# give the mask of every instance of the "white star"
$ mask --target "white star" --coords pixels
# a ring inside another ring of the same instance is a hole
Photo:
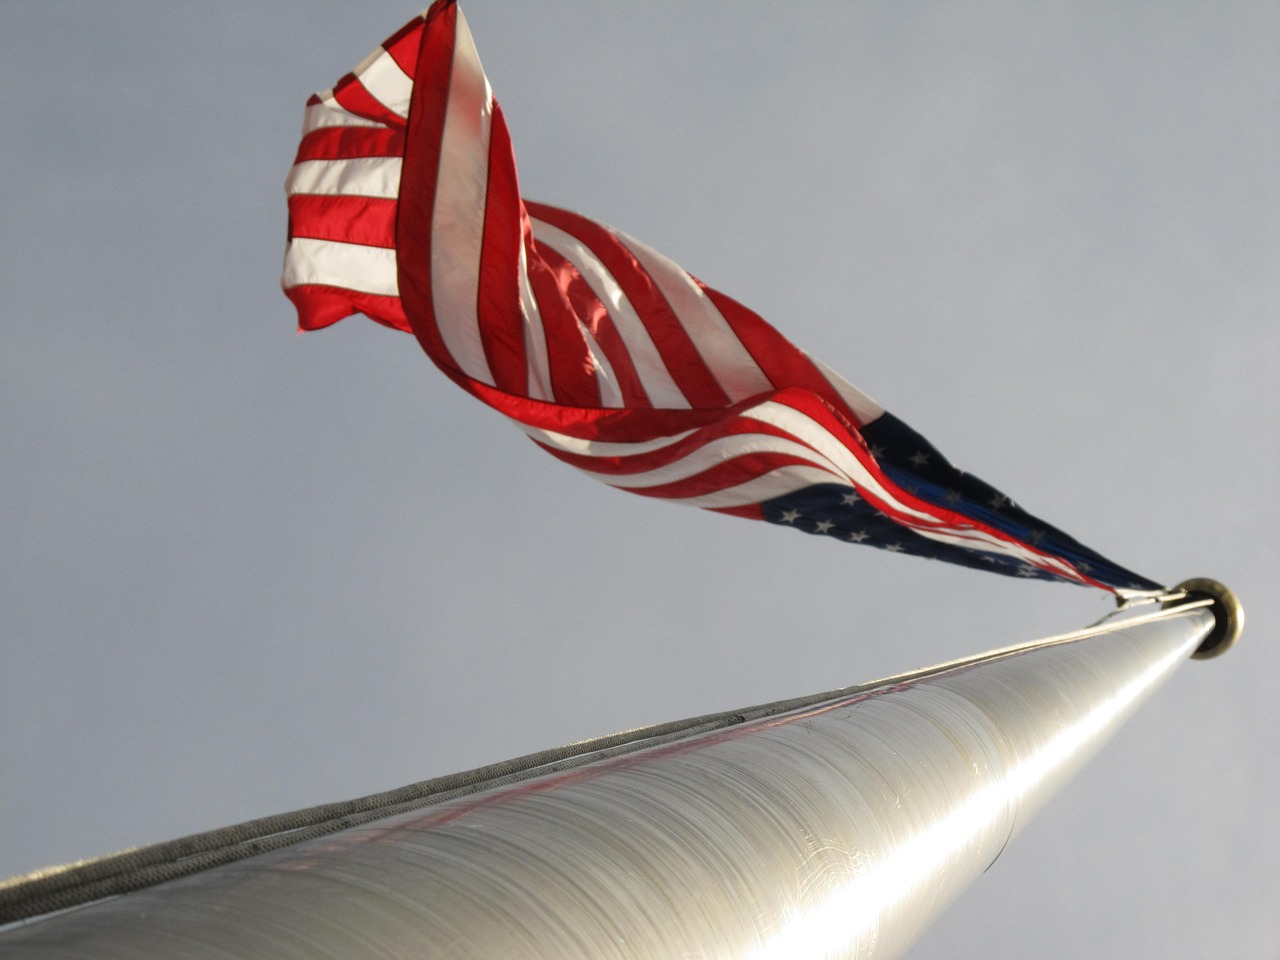
[[[917,467],[921,467],[928,463],[929,459],[929,455],[920,450],[916,454],[909,458],[910,462]]]
[[[854,505],[861,499],[857,492],[849,492],[842,495],[842,504],[847,505]]]
[[[961,496],[959,492],[953,489],[948,489],[945,496],[946,501],[950,504],[954,504],[960,500]]]
[[[781,515],[780,522],[785,523],[793,523],[800,518],[800,512],[797,510],[787,510]]]
[[[878,445],[874,445],[869,448],[872,457],[878,460],[884,456],[885,451],[883,447]]]
[[[1003,495],[997,494],[990,499],[989,504],[993,509],[999,510],[1008,502],[1009,502],[1007,497]]]
[[[896,543],[896,542],[888,545],[884,548],[890,552],[901,552],[905,549],[903,547],[900,543]]]
[[[860,543],[864,541],[868,538],[868,534],[865,531],[860,530],[854,531],[849,534],[849,538],[851,542]]]
[[[1028,565],[1023,565],[1016,571],[1018,576],[1023,577],[1036,577],[1036,568]]]
[[[833,522],[828,520],[818,521],[816,525],[816,533],[824,534],[829,532],[833,525]]]

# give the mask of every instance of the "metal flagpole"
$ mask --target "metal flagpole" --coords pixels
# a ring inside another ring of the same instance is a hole
[[[809,702],[792,701],[700,721],[683,732],[633,735],[629,752],[597,748],[567,769],[527,764],[520,778],[399,813],[155,886],[0,929],[0,952],[9,960],[94,957],[275,958],[666,958],[691,956],[745,960],[899,956],[1000,852],[1037,809],[1090,758],[1143,700],[1188,656],[1214,656],[1235,642],[1244,618],[1235,596],[1212,580],[1182,584],[1188,595],[1159,611],[869,684]],[[0,887],[0,901],[11,904],[70,879],[57,870]]]

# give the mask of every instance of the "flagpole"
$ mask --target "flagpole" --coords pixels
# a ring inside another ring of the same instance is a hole
[[[461,796],[0,931],[0,950],[9,960],[124,956],[374,958],[488,957],[765,958],[898,957],[973,880],[990,866],[1035,811],[1090,758],[1149,694],[1185,659],[1222,653],[1239,634],[1244,612],[1225,586],[1201,579],[1182,585],[1185,595],[1158,611],[896,677],[824,700],[672,739],[648,738],[635,750]]]

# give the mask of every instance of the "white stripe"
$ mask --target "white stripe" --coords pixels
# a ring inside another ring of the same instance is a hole
[[[908,523],[909,527],[916,533],[927,538],[973,550],[995,553],[1014,558],[1030,565],[1065,573],[1073,578],[1078,576],[1071,567],[1054,558],[1032,551],[1013,541],[1001,539],[985,532],[971,527],[951,527],[944,525],[932,527],[918,527]]]
[[[806,356],[823,375],[834,389],[854,412],[859,425],[866,425],[881,416],[885,411],[878,403],[854,386],[825,364],[810,357]]]
[[[671,436],[658,437],[647,441],[629,442],[607,442],[583,439],[527,425],[513,420],[512,422],[534,440],[572,454],[600,457],[626,456],[648,453],[677,443],[696,432],[696,430],[687,430]]]
[[[451,80],[442,137],[441,152],[432,223],[432,298],[439,332],[452,359],[465,374],[488,385],[495,384],[483,348],[476,310],[488,179],[488,155],[492,116],[492,95],[464,18],[459,10],[457,15]]]
[[[586,325],[578,318],[577,324],[588,345],[588,353],[596,380],[602,407],[618,409],[624,407],[624,399],[614,371],[605,354]]]
[[[385,49],[379,48],[371,53],[353,72],[371,96],[398,116],[407,119],[413,86],[413,82]]]
[[[832,474],[815,467],[792,465],[771,472],[740,485],[704,495],[680,499],[668,499],[670,503],[707,509],[737,507],[760,503],[795,492],[815,484],[837,482]]]
[[[1011,557],[1027,564],[1061,574],[1076,580],[1080,579],[1078,572],[1064,561],[1032,551],[1015,542],[995,538],[981,531],[970,528],[963,531],[947,527],[928,529],[911,526],[912,531],[927,538],[973,550],[989,552]]]
[[[395,297],[399,296],[395,254],[395,250],[307,238],[295,238],[287,244],[282,284],[285,289],[306,284],[314,284],[344,288],[366,293]]]
[[[576,267],[595,295],[605,306],[632,361],[647,397],[654,406],[661,409],[688,409],[691,405],[674,382],[657,348],[633,306],[611,274],[588,247],[572,235],[548,223],[532,219],[535,237],[557,252]]]
[[[777,426],[811,446],[827,458],[849,481],[892,507],[894,511],[935,525],[938,521],[932,515],[915,510],[897,501],[863,465],[848,448],[819,423],[796,409],[773,401],[769,401],[743,411],[742,415]]]
[[[395,199],[398,195],[402,164],[402,157],[361,157],[341,160],[308,160],[295,164],[287,177],[285,186],[287,194],[362,196]]]
[[[931,528],[905,525],[915,533],[926,538],[972,550],[996,553],[1025,560],[1027,556],[1026,552],[1019,549],[1013,549],[1016,545],[992,539],[989,535],[972,528],[962,528],[943,526]]]
[[[626,245],[654,281],[718,383],[733,402],[773,390],[774,386],[739,339],[713,302],[682,268],[662,254],[635,238],[615,231],[620,240]]]
[[[321,128],[345,126],[386,128],[386,125],[357,115],[345,109],[334,98],[331,90],[316,94],[321,103],[309,103],[304,110],[303,135]]]
[[[721,463],[749,454],[764,453],[794,456],[822,469],[830,471],[832,482],[842,479],[833,466],[809,447],[794,441],[768,434],[739,434],[718,438],[699,447],[671,463],[643,472],[624,474],[585,472],[604,483],[624,489],[643,488],[685,480]]]
[[[527,273],[527,253],[522,242],[519,263],[519,293],[523,322],[527,371],[527,394],[531,399],[549,401],[554,400],[545,332],[542,323],[540,310]]]

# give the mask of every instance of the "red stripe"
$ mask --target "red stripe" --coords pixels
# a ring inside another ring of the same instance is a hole
[[[354,74],[350,73],[343,77],[333,89],[334,99],[345,109],[354,114],[394,128],[405,128],[406,120],[390,110],[372,95]]]
[[[566,294],[559,284],[557,275],[533,248],[531,242],[526,248],[529,281],[540,313],[551,381],[552,394],[557,403],[587,408],[600,407],[600,394],[586,339],[576,320]]]
[[[362,312],[371,319],[386,326],[407,332],[410,328],[398,298],[361,293],[341,288],[317,285],[300,285],[285,289],[285,293],[296,307],[299,319],[299,330],[316,330],[330,325],[356,312]]]
[[[647,330],[674,382],[691,405],[697,407],[725,407],[731,402],[697,349],[680,320],[651,277],[627,247],[613,234],[601,225],[569,211],[529,201],[528,207],[532,215],[565,231],[583,242],[603,264],[620,286]]]
[[[400,209],[396,227],[398,280],[403,306],[417,340],[434,363],[473,393],[475,385],[458,368],[439,333],[432,298],[432,225],[444,124],[451,78],[456,28],[456,8],[453,2],[436,2],[428,12],[414,75],[406,150],[400,185]]]
[[[707,444],[729,436],[746,435],[765,435],[800,442],[788,432],[775,426],[742,415],[730,415],[716,423],[706,426],[693,434],[659,449],[636,454],[598,456],[567,451],[536,441],[552,455],[565,462],[580,469],[617,476],[624,476],[659,469],[686,457]]]
[[[645,487],[625,488],[627,492],[662,499],[682,499],[716,493],[751,481],[786,466],[811,466],[810,462],[802,458],[784,454],[757,453],[743,455],[717,464],[697,474],[671,483]],[[832,482],[839,482],[839,478],[833,475]]]
[[[554,250],[542,244],[535,244],[536,254],[546,264],[563,295],[558,302],[567,304],[570,309],[558,316],[554,310],[541,310],[550,348],[569,328],[573,329],[573,342],[581,341],[584,349],[583,357],[573,356],[569,362],[584,364],[584,368],[591,369],[589,356],[585,353],[586,343],[577,325],[579,321],[585,326],[600,348],[613,371],[622,396],[624,406],[630,408],[649,408],[653,406],[646,393],[626,346],[606,308],[574,265]],[[562,400],[558,390],[555,398]]]
[[[749,504],[736,507],[706,508],[711,512],[715,512],[746,519],[761,521],[765,519],[764,512],[760,504]]]
[[[395,221],[397,202],[391,199],[354,196],[315,195],[298,194],[288,197],[289,221],[289,236],[326,240],[384,248],[393,248],[395,244]]]
[[[382,46],[410,79],[415,75],[421,40],[425,25],[424,18],[420,16],[408,23],[384,42]]]
[[[404,152],[404,130],[381,127],[336,126],[319,128],[308,133],[301,142],[294,163],[312,160],[337,160],[370,157],[393,157],[402,156]]]
[[[705,425],[723,416],[723,411],[650,409],[605,409],[545,402],[496,391],[486,385],[472,381],[464,375],[450,373],[452,378],[480,400],[513,419],[530,426],[557,432],[580,439],[608,442],[631,442],[663,436],[668,436]]]
[[[491,118],[487,187],[477,293],[476,314],[486,359],[496,388],[527,395],[528,382],[523,315],[519,301],[520,255],[524,242],[523,229],[525,225],[509,134],[500,108],[495,101]]]
[[[853,412],[821,373],[801,350],[780,334],[760,316],[731,298],[696,280],[728,323],[735,334],[770,381],[779,387],[800,387],[812,391],[829,403],[853,424],[859,423]]]

